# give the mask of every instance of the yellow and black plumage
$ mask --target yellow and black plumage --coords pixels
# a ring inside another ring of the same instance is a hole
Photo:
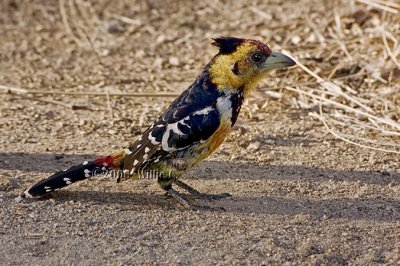
[[[183,203],[187,203],[183,198],[181,194],[172,188],[173,182],[195,194],[197,191],[177,180],[181,175],[207,157],[220,146],[236,121],[240,111],[243,101],[262,78],[271,70],[295,65],[295,61],[280,53],[271,51],[267,45],[259,41],[232,37],[215,38],[213,44],[219,48],[219,52],[203,70],[192,85],[182,93],[156,121],[131,146],[112,155],[78,165],[57,173],[41,181],[23,193],[23,197],[37,197],[80,180],[93,176],[97,169],[104,171],[119,170],[123,173],[122,177],[147,178],[156,178],[163,189]]]

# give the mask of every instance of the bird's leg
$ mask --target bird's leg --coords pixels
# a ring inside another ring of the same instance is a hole
[[[177,179],[174,182],[177,186],[185,190],[191,194],[194,195],[201,195],[202,193],[197,190],[189,185],[185,183],[184,182]]]
[[[189,209],[194,210],[204,210],[221,211],[225,211],[225,209],[221,207],[200,206],[192,204],[185,196],[185,195],[176,190],[172,188],[172,184],[174,181],[174,179],[169,179],[159,178],[158,181],[159,184],[164,191],[166,191],[167,195],[169,195],[176,199],[180,204]],[[201,193],[196,190],[192,188],[193,191],[197,191],[197,193]],[[187,187],[191,188],[191,187],[185,184]]]
[[[192,204],[185,198],[183,194],[171,188],[166,191],[168,195],[172,196],[174,198],[181,204],[185,207],[192,210],[200,210],[219,211],[224,211],[226,210],[222,207],[221,207],[201,206]]]
[[[209,200],[209,201],[222,199],[225,198],[230,197],[232,196],[228,193],[214,194],[209,194],[200,192],[182,181],[176,179],[174,182],[177,186],[185,190],[191,194],[195,196],[196,196]]]
[[[160,186],[166,193],[166,194],[171,196],[176,199],[179,203],[186,207],[186,208],[193,209],[193,207],[185,197],[183,194],[172,188],[172,184],[174,180],[174,178],[165,178],[165,177],[161,175],[157,180],[157,181]]]

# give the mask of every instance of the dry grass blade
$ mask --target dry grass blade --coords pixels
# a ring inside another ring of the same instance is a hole
[[[123,93],[116,93],[108,92],[104,93],[98,92],[77,92],[55,91],[33,90],[28,90],[20,88],[12,87],[8,86],[0,85],[0,89],[4,91],[4,93],[8,93],[31,94],[36,95],[34,94],[45,95],[62,95],[85,96],[93,96],[112,97],[110,96],[117,97],[175,97],[179,95],[179,93]]]
[[[399,3],[395,3],[390,1],[382,0],[375,0],[376,3],[378,3],[388,6],[395,8],[400,9],[400,5]]]
[[[356,93],[352,88],[344,88],[332,82],[324,80],[324,79],[304,65],[298,60],[294,59],[299,67],[317,81],[315,82],[323,89],[310,88],[298,83],[298,86],[305,88],[301,90],[286,85],[287,90],[295,92],[310,98],[312,102],[317,103],[320,107],[320,114],[311,113],[321,121],[329,133],[337,138],[352,144],[365,148],[391,153],[400,154],[396,148],[400,146],[394,138],[393,141],[384,141],[385,137],[400,137],[400,123],[388,117],[383,115],[372,108],[369,105],[377,100],[360,98],[349,94],[348,92]],[[336,118],[331,121],[342,129],[338,131],[331,127],[322,111],[322,106],[330,107],[330,111],[341,110],[345,112],[334,114]],[[297,103],[304,108],[310,108],[311,106],[306,99],[300,97]],[[359,136],[360,131],[365,132],[371,131],[378,140],[368,137],[363,137]],[[353,133],[347,134],[341,131],[350,131]],[[391,106],[386,101],[384,106]],[[380,101],[384,101],[383,97]],[[390,50],[389,47],[385,48]]]
[[[367,0],[357,0],[358,2],[363,3],[372,7],[386,11],[391,13],[396,14],[398,13],[398,10],[389,6],[393,6],[393,3],[385,1]],[[396,4],[394,4],[395,6],[396,7]],[[390,4],[387,4],[388,3]]]
[[[295,59],[297,65],[314,78],[315,78],[320,85],[328,91],[329,91],[345,98],[351,102],[354,103],[368,112],[369,112],[373,113],[374,111],[369,107],[363,104],[358,100],[351,96],[343,92],[343,90],[337,85],[331,82],[327,81],[326,81],[319,76],[304,65],[302,63]],[[400,130],[400,125],[399,128]]]
[[[325,104],[329,104],[342,109],[346,111],[355,113],[361,115],[365,116],[372,119],[380,122],[384,124],[388,124],[388,121],[382,118],[380,118],[365,112],[359,110],[340,103],[326,98],[323,96],[314,95],[314,94],[289,87],[286,87],[286,89],[295,92],[306,95],[312,98],[320,100]],[[396,123],[390,125],[400,130],[400,125]]]
[[[67,32],[78,46],[85,46],[83,42],[75,35],[69,23],[68,16],[65,8],[65,4],[64,0],[59,0],[59,8],[61,16],[65,29]]]
[[[391,49],[389,46],[387,39],[386,32],[386,31],[383,25],[381,29],[382,33],[382,39],[386,50],[389,56],[393,61],[400,70],[400,63],[396,58]]]
[[[328,124],[324,117],[322,109],[322,105],[320,102],[319,109],[319,115],[318,117],[325,127],[329,133],[330,133],[337,138],[348,143],[364,148],[369,149],[385,152],[391,153],[400,154],[400,151],[387,149],[379,147],[375,147],[370,145],[367,145],[351,140],[348,135],[347,137],[340,133],[332,129]],[[382,143],[378,143],[376,144],[382,145]],[[368,142],[372,142],[369,139]]]

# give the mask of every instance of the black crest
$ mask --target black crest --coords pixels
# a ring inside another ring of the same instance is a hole
[[[221,55],[222,54],[229,54],[233,52],[237,49],[237,47],[241,45],[245,40],[241,38],[231,37],[219,37],[213,39],[214,41],[212,44],[218,47],[219,47]]]

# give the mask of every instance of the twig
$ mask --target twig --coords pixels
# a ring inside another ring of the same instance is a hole
[[[257,15],[267,20],[267,21],[272,19],[272,16],[269,14],[261,10],[257,7],[253,6],[250,6],[249,9],[251,11]]]
[[[27,95],[18,94],[14,94],[14,93],[12,94],[25,99],[37,101],[47,103],[58,105],[65,107],[69,109],[71,109],[75,110],[74,106],[66,103],[54,100],[44,99]]]
[[[112,120],[113,118],[113,112],[112,108],[109,94],[108,89],[106,93],[107,105],[109,111],[110,117]]]
[[[143,23],[139,20],[132,19],[128,17],[120,15],[107,12],[105,13],[107,14],[112,17],[112,18],[117,19],[124,23],[136,26],[141,26],[142,24]]]
[[[107,97],[107,93],[109,97],[176,97],[180,95],[180,93],[173,93],[175,92],[167,93],[168,92],[162,93],[114,93],[110,92],[106,93],[98,92],[75,92],[59,91],[37,90],[28,90],[20,88],[2,85],[0,85],[0,89],[4,90],[6,94],[12,91],[13,92],[29,94],[55,95],[62,95],[85,96],[100,96]],[[260,88],[260,90],[273,90],[284,89],[288,86],[294,86],[292,85],[301,86],[306,86],[324,83],[328,83],[329,81],[321,80],[323,81],[311,82],[307,82],[295,84],[282,84],[282,86],[273,87],[273,88],[265,86]],[[332,80],[340,80],[349,79],[355,77],[363,76],[375,73],[379,73],[381,71],[372,71],[370,72],[358,73],[336,78],[332,78]]]
[[[13,93],[11,92],[18,93],[30,93],[25,89],[24,89],[13,87],[8,86],[0,85],[0,89],[5,90],[5,93]]]

